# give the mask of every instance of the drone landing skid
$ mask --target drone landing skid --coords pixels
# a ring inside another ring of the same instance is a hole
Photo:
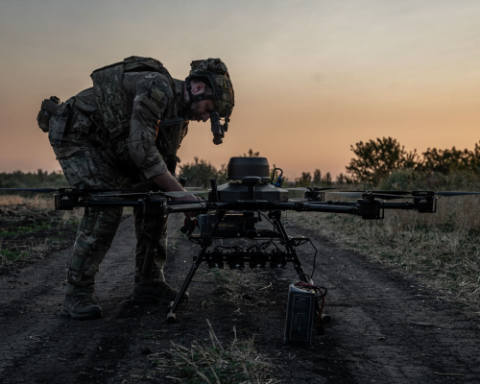
[[[309,241],[309,239],[304,237],[289,237],[283,225],[280,220],[280,212],[271,212],[269,216],[278,232],[280,236],[278,236],[286,250],[284,251],[277,249],[270,251],[261,251],[263,250],[249,251],[238,247],[233,251],[225,252],[219,249],[211,251],[208,250],[215,238],[221,238],[214,235],[221,220],[225,217],[226,212],[219,212],[212,229],[209,234],[205,237],[192,236],[190,239],[202,247],[198,254],[194,259],[190,270],[177,295],[175,301],[171,303],[170,310],[167,316],[167,323],[176,323],[176,310],[180,302],[199,266],[204,262],[208,263],[209,267],[217,267],[222,268],[225,263],[234,269],[243,269],[245,262],[249,264],[251,268],[264,267],[267,263],[273,268],[284,268],[288,262],[293,263],[295,269],[300,278],[306,282],[308,280],[303,270],[295,248]],[[265,237],[261,236],[254,239],[268,240],[273,237]]]

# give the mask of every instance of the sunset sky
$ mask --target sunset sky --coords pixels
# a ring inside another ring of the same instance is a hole
[[[42,100],[54,94],[64,100],[91,86],[90,73],[95,69],[133,55],[154,57],[163,62],[174,78],[185,78],[193,59],[220,57],[229,68],[236,95],[236,103],[229,131],[222,145],[213,145],[209,123],[193,123],[179,153],[183,163],[192,161],[195,156],[209,160],[216,166],[226,163],[230,157],[245,153],[251,148],[285,171],[290,178],[318,168],[334,175],[344,171],[351,157],[350,145],[383,136],[393,136],[409,150],[423,151],[430,147],[472,149],[480,139],[480,0],[443,1],[287,0],[226,1],[108,0],[0,0],[0,172],[60,169],[45,134],[37,126],[35,118]]]

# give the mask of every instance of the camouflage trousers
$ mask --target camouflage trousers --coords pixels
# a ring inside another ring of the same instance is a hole
[[[67,180],[71,187],[82,188],[126,188],[130,183],[129,178],[122,177],[114,162],[105,160],[105,154],[98,149],[91,141],[89,135],[91,124],[87,118],[70,107],[70,113],[77,113],[72,123],[71,116],[67,119],[61,111],[53,116],[50,122],[49,133],[49,139]],[[123,215],[123,207],[109,206],[86,207],[79,225],[67,277],[68,285],[67,294],[76,287],[93,287],[100,264],[110,247]],[[162,217],[144,217],[142,209],[134,209],[134,216],[136,241],[135,256],[135,282],[146,284],[153,284],[164,280],[163,269],[167,256],[167,228],[168,216]],[[92,198],[105,201],[119,199],[105,194]],[[70,126],[66,127],[69,122]]]
[[[100,263],[109,249],[121,220],[123,207],[87,207],[79,226],[75,243],[73,249],[73,253],[67,276],[68,284],[79,287],[88,287],[94,285],[95,277],[98,272]],[[148,284],[153,284],[164,281],[163,268],[167,258],[167,226],[168,218],[145,218],[141,209],[134,209],[135,233],[137,241],[135,251],[135,283]]]

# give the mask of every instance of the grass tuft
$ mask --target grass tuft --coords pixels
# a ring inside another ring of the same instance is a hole
[[[272,365],[267,359],[255,350],[253,337],[245,340],[238,340],[236,330],[233,326],[234,339],[228,346],[219,341],[208,319],[210,342],[207,346],[194,340],[189,348],[176,343],[172,343],[171,355],[174,375],[185,382],[191,384],[208,383],[212,384],[241,383],[275,383],[279,382],[269,378]]]

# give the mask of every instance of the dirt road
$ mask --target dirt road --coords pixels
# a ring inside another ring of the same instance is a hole
[[[293,266],[288,266],[286,270],[254,270],[217,272],[204,266],[200,268],[190,288],[190,302],[178,310],[179,323],[165,324],[166,307],[153,305],[135,306],[129,300],[133,285],[133,223],[130,217],[122,223],[113,246],[101,266],[97,287],[97,296],[104,310],[104,318],[90,321],[77,321],[60,316],[59,310],[62,300],[69,249],[53,254],[50,258],[23,269],[13,270],[0,276],[0,383],[179,383],[176,373],[165,367],[171,358],[171,340],[188,348],[193,340],[208,343],[208,318],[220,342],[232,342],[234,325],[239,338],[251,338],[254,334],[256,351],[269,359],[273,366],[270,378],[290,383],[480,383],[480,330],[477,323],[465,317],[457,306],[448,302],[397,271],[383,268],[357,253],[339,250],[326,239],[317,237],[297,224],[287,229],[289,233],[310,236],[319,250],[315,283],[329,288],[326,310],[333,320],[324,335],[315,337],[312,349],[282,346],[288,283],[294,278]],[[170,224],[169,261],[166,271],[168,281],[179,287],[199,246],[183,241],[178,230],[182,216],[172,215]],[[306,245],[298,249],[306,270],[310,270],[313,259],[311,249]]]

